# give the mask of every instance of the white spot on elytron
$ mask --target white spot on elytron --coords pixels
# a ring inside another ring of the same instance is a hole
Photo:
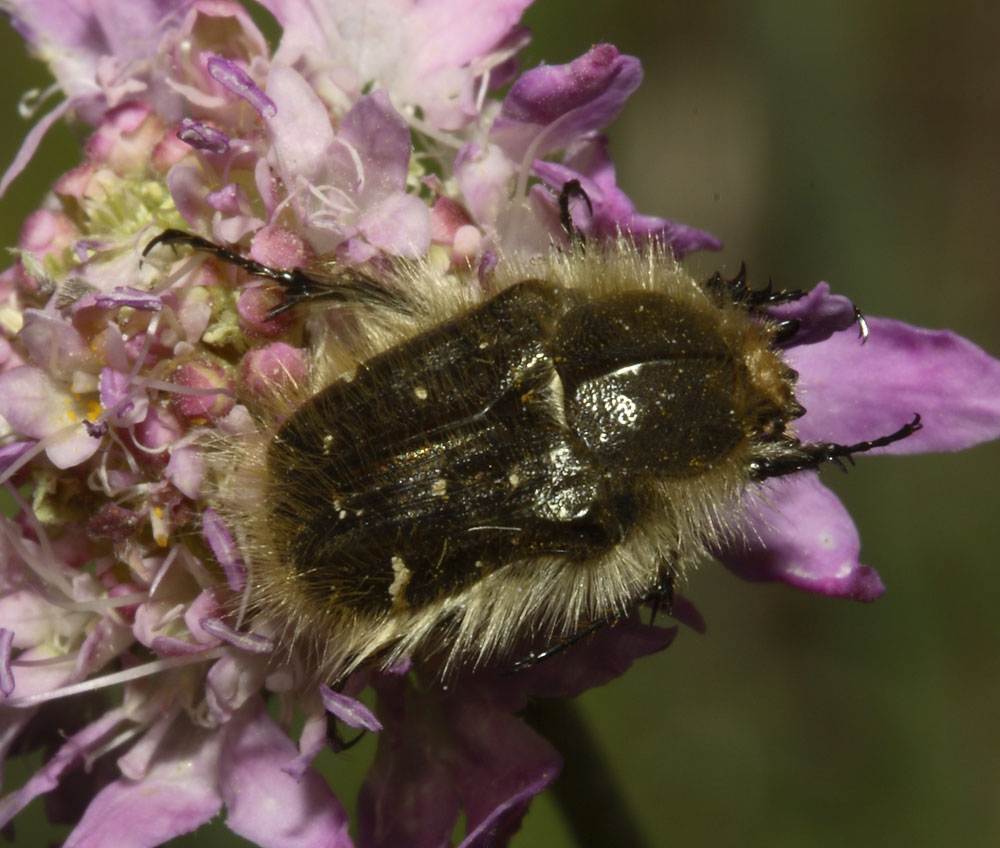
[[[558,447],[549,452],[549,460],[555,464],[559,464],[567,462],[570,458],[570,452],[568,447]]]
[[[393,555],[390,560],[394,575],[394,579],[388,590],[389,596],[395,601],[400,598],[412,576],[412,572],[407,568],[403,559],[397,555]]]
[[[447,487],[446,481],[442,478],[437,478],[432,485],[431,491],[434,496],[441,497],[446,493]]]
[[[637,406],[635,402],[631,397],[624,395],[618,395],[612,411],[620,425],[627,426],[634,425],[637,419]]]
[[[413,391],[414,395],[417,399],[421,401],[426,400],[428,396],[428,392],[425,386],[416,386]]]

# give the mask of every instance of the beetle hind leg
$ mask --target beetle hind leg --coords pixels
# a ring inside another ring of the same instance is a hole
[[[578,630],[542,650],[530,652],[511,666],[510,671],[520,671],[534,666],[559,654],[605,627],[613,627],[627,615],[619,611],[613,611],[597,618]],[[654,625],[657,614],[662,611],[672,616],[674,602],[677,573],[673,568],[668,566],[661,573],[659,580],[653,587],[629,604],[630,610],[645,604],[650,606],[649,626]]]
[[[254,276],[275,282],[282,291],[282,300],[268,311],[268,319],[272,320],[303,303],[325,301],[335,305],[356,304],[388,308],[402,312],[409,312],[409,303],[402,294],[383,285],[374,278],[360,271],[346,267],[338,268],[329,273],[308,272],[300,268],[284,269],[269,267],[195,234],[176,229],[167,229],[152,239],[142,251],[142,257],[146,256],[159,245],[190,247],[241,269]]]

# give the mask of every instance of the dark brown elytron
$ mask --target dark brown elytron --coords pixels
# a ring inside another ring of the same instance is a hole
[[[261,421],[261,439],[231,444],[223,453],[229,481],[220,486],[220,502],[251,562],[251,606],[306,648],[318,676],[334,680],[363,663],[389,664],[407,656],[440,653],[446,662],[483,662],[497,655],[567,640],[595,623],[612,619],[661,589],[729,532],[749,493],[767,480],[901,440],[919,427],[919,418],[887,436],[849,446],[800,443],[790,427],[804,411],[795,396],[795,376],[776,346],[795,332],[795,323],[770,320],[762,308],[797,295],[749,291],[741,278],[697,283],[660,250],[642,250],[620,242],[608,250],[576,244],[539,261],[503,265],[485,296],[440,294],[463,286],[419,267],[386,282],[385,294],[366,296],[380,284],[358,274],[329,283],[297,271],[307,289],[359,304],[352,363],[304,388],[284,418]],[[283,283],[291,273],[264,268],[190,235],[168,232],[160,241],[189,243]]]

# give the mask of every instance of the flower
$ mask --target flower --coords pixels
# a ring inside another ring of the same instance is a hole
[[[308,373],[316,347],[293,315],[269,320],[274,295],[232,266],[181,259],[167,270],[141,258],[142,246],[166,227],[191,230],[273,267],[291,268],[330,255],[348,264],[420,257],[451,270],[488,267],[497,254],[540,254],[561,236],[556,190],[576,178],[593,206],[577,225],[594,242],[618,236],[669,245],[677,256],[719,245],[708,233],[640,213],[618,187],[602,130],[642,80],[638,60],[600,44],[571,63],[516,72],[524,0],[347,3],[265,2],[284,30],[274,54],[241,5],[223,0],[120,0],[94,5],[81,0],[7,1],[13,22],[52,68],[65,99],[34,129],[1,185],[9,186],[53,121],[70,112],[93,128],[81,165],[57,179],[44,205],[25,221],[16,264],[0,278],[1,477],[19,509],[0,523],[0,754],[37,747],[47,755],[42,769],[0,801],[0,823],[42,794],[79,813],[68,846],[112,844],[127,830],[139,845],[157,845],[200,826],[224,809],[230,829],[262,846],[350,845],[347,815],[310,763],[327,742],[328,719],[379,734],[379,750],[359,802],[358,838],[363,845],[441,845],[465,812],[465,845],[504,844],[533,798],[559,772],[559,754],[515,716],[530,695],[573,695],[620,675],[634,659],[668,646],[676,631],[628,621],[521,674],[464,673],[447,688],[419,685],[402,673],[359,672],[338,692],[310,685],[299,658],[282,650],[280,634],[233,611],[247,583],[240,545],[213,507],[206,463],[216,436],[253,433],[252,407]],[[773,311],[803,323],[787,352],[810,413],[799,423],[803,438],[849,443],[892,431],[920,410],[925,428],[887,451],[954,450],[1000,435],[1000,364],[955,335],[872,318],[869,344],[853,339],[854,308],[820,284],[805,299]],[[857,534],[842,507],[814,475],[802,474],[772,486],[739,543],[718,552],[725,563],[748,578],[779,580],[823,594],[871,600],[883,591],[876,572],[860,564]],[[374,715],[356,697],[369,682],[380,698]],[[699,619],[678,601],[673,617],[697,627]],[[71,775],[93,762],[98,765],[83,788]],[[288,719],[298,709],[303,728],[293,740]],[[58,712],[67,702],[86,706],[69,717]],[[266,703],[279,703],[282,721],[271,718]]]

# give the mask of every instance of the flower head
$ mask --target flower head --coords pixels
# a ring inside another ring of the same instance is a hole
[[[381,734],[378,755],[361,795],[358,831],[362,845],[441,845],[464,810],[467,845],[504,844],[531,800],[559,771],[559,754],[514,715],[531,695],[573,695],[620,675],[635,658],[667,647],[675,633],[631,620],[520,674],[463,673],[447,688],[416,684],[403,667],[379,674],[362,669],[338,691],[316,685],[276,628],[242,614],[247,572],[239,537],[216,511],[210,477],[213,444],[257,432],[254,412],[306,380],[338,319],[317,323],[287,312],[275,318],[273,291],[234,267],[184,257],[168,267],[142,258],[142,247],[168,227],[188,230],[270,267],[293,268],[331,257],[347,267],[417,259],[450,274],[488,274],[498,255],[541,255],[562,238],[557,197],[562,185],[577,179],[592,206],[576,225],[595,244],[619,238],[668,246],[675,256],[719,246],[714,236],[672,221],[641,215],[618,186],[602,131],[642,80],[639,61],[601,44],[570,63],[517,72],[515,56],[528,37],[518,21],[526,0],[341,3],[268,1],[284,32],[274,54],[242,6],[227,0],[114,0],[103,3],[9,1],[4,5],[31,47],[51,65],[64,99],[32,132],[1,185],[9,186],[52,121],[70,112],[93,128],[80,166],[55,180],[50,197],[24,223],[15,264],[0,279],[0,475],[18,510],[0,521],[0,754],[33,744],[47,753],[44,768],[0,801],[0,824],[43,793],[82,811],[67,845],[113,844],[121,830],[143,833],[136,844],[155,845],[200,826],[224,809],[230,829],[263,846],[351,845],[346,815],[310,762],[327,743],[328,719]],[[873,318],[867,346],[853,338],[854,307],[821,284],[802,300],[773,312],[802,322],[786,358],[799,373],[807,415],[799,422],[802,439],[848,443],[891,432],[918,410],[925,427],[888,451],[952,450],[1000,436],[1000,364],[959,337]],[[799,474],[768,490],[737,542],[717,552],[726,565],[752,579],[779,580],[823,594],[871,600],[883,591],[878,575],[860,563],[857,531],[835,497],[813,475]],[[380,699],[374,716],[354,697],[370,682]],[[72,723],[49,721],[65,702],[85,704]],[[83,789],[70,776],[91,762],[101,764]],[[698,618],[678,600],[674,617],[698,627]],[[303,728],[294,740],[288,732],[297,709]],[[270,717],[266,703],[279,703],[282,721]],[[404,796],[412,806],[384,814]]]

